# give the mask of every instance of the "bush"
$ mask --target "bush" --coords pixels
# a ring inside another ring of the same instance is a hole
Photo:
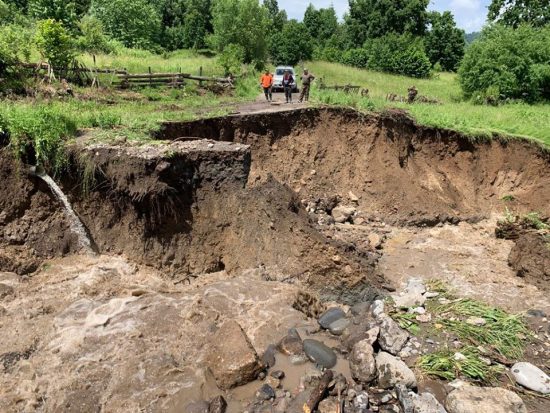
[[[342,54],[343,54],[342,50],[334,47],[327,47],[321,48],[319,47],[314,50],[312,56],[313,60],[321,60],[331,62],[338,62],[342,61]]]
[[[369,59],[369,54],[367,50],[360,48],[352,49],[347,50],[341,54],[340,61],[343,64],[355,67],[362,68],[367,68]]]
[[[15,25],[2,25],[0,28],[0,77],[5,78],[9,78],[18,77],[19,71],[14,65],[21,61],[29,61],[31,52],[31,35],[30,31],[23,27]]]
[[[270,51],[272,59],[275,64],[281,64],[295,66],[299,61],[310,60],[313,52],[313,40],[304,24],[291,19],[284,26],[282,31],[274,34],[270,40]]]
[[[76,46],[70,35],[61,22],[50,19],[37,23],[36,43],[41,56],[48,61],[54,70],[65,69],[73,62],[76,55]]]
[[[424,50],[424,46],[421,39],[408,34],[402,35],[390,34],[383,37],[369,41],[364,45],[367,51],[368,59],[367,67],[371,69],[386,72],[420,78],[424,78],[430,76],[431,64]]]
[[[222,53],[219,54],[218,58],[218,62],[220,66],[224,69],[226,75],[231,74],[240,74],[242,66],[242,63],[245,57],[245,51],[243,47],[235,44],[231,44],[226,46]]]
[[[103,25],[100,20],[92,16],[87,16],[83,17],[79,23],[79,28],[82,34],[77,41],[78,48],[84,52],[88,52],[92,54],[105,53],[112,53],[114,50],[113,46],[110,42],[109,38],[105,35]]]
[[[497,95],[501,99],[522,99],[531,102],[550,99],[550,27],[538,28],[523,25],[516,29],[495,25],[484,30],[479,39],[468,48],[459,70],[459,78],[465,97],[472,97],[476,100],[482,100],[488,95],[493,96]]]

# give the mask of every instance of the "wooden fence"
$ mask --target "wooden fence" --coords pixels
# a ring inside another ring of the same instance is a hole
[[[100,81],[99,75],[111,75],[115,77],[109,83],[120,88],[151,86],[159,86],[180,87],[184,85],[186,80],[198,81],[202,86],[202,82],[210,82],[215,83],[224,87],[232,87],[234,79],[231,77],[223,78],[217,77],[197,76],[185,73],[153,73],[150,67],[148,73],[136,74],[129,73],[126,69],[110,69],[90,68],[80,65],[75,66],[59,71],[70,78],[78,79],[82,84],[90,84],[94,86],[98,86]],[[46,63],[19,63],[20,67],[31,69],[35,71],[47,71],[48,75],[51,76],[51,67]],[[202,66],[199,71],[202,73]]]

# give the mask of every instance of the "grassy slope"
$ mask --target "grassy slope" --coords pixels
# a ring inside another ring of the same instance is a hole
[[[462,101],[460,87],[455,74],[441,73],[433,79],[415,79],[352,68],[327,62],[308,62],[308,67],[318,77],[323,77],[327,85],[344,84],[359,85],[370,90],[370,98],[366,99],[356,95],[347,96],[342,92],[329,92],[313,91],[314,100],[324,103],[341,103],[364,109],[380,109],[387,106],[406,108],[422,124],[454,129],[475,136],[490,136],[492,133],[533,138],[550,146],[550,104],[531,105],[516,103],[496,107],[476,105]],[[412,105],[386,101],[387,94],[391,93],[406,96],[408,86],[416,85],[420,94],[440,101],[441,105],[419,104]]]

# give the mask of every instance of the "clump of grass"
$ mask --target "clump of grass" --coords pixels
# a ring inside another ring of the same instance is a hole
[[[513,202],[515,199],[516,198],[512,195],[508,194],[509,195],[504,195],[501,199],[502,201],[509,202]]]
[[[451,381],[459,377],[464,377],[473,380],[485,383],[490,383],[495,382],[499,374],[504,368],[499,365],[488,365],[481,357],[480,351],[476,348],[472,346],[461,348],[459,352],[461,356],[457,358],[458,354],[448,349],[443,350],[423,356],[418,360],[418,366],[426,375]]]
[[[532,212],[527,214],[522,217],[522,220],[532,227],[538,230],[550,230],[550,225],[544,221],[542,219],[539,213],[535,212]]]
[[[503,356],[509,358],[520,358],[523,352],[524,342],[528,336],[529,332],[520,315],[510,314],[500,309],[493,307],[472,299],[459,299],[442,304],[432,304],[428,307],[433,313],[438,315],[438,323],[442,324],[447,332],[455,335],[462,340],[477,346],[487,347],[496,357]],[[483,325],[474,325],[466,322],[469,317],[477,317],[482,318],[487,322]]]
[[[390,316],[398,323],[400,327],[408,331],[414,335],[418,335],[420,331],[420,328],[416,320],[416,314],[414,313],[402,312],[400,311],[390,312]]]

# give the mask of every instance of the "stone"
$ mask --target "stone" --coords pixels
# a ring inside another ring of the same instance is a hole
[[[465,385],[451,392],[447,397],[445,404],[448,413],[527,413],[527,409],[521,398],[514,392],[501,388],[476,387],[469,385]]]
[[[209,403],[206,401],[198,401],[196,402],[192,402],[186,405],[184,409],[184,413],[209,413]]]
[[[217,384],[221,389],[226,390],[249,382],[255,380],[262,367],[257,354],[250,342],[246,334],[241,327],[236,321],[232,320],[224,323],[213,336],[211,342],[212,344],[206,356],[206,364],[211,370]]]
[[[425,392],[419,395],[415,395],[413,398],[414,413],[448,413],[445,409],[431,393]]]
[[[415,313],[421,315],[425,314],[426,313],[426,309],[423,307],[415,307],[417,308],[413,308],[410,312]]]
[[[437,292],[426,292],[424,295],[427,299],[434,298],[439,296],[439,293]]]
[[[467,325],[468,324],[478,326],[482,326],[486,324],[487,321],[483,318],[479,317],[471,317],[466,320]]]
[[[275,370],[270,373],[270,376],[278,379],[281,380],[285,377],[285,375],[284,371],[280,370]]]
[[[432,318],[431,314],[429,313],[425,313],[427,314],[418,315],[414,318],[418,321],[422,323],[427,323],[431,322]]]
[[[313,362],[325,368],[331,368],[336,365],[337,359],[335,352],[320,341],[309,339],[303,340],[303,343],[305,352],[309,359]]]
[[[265,384],[268,384],[271,388],[275,389],[279,388],[281,384],[280,380],[271,376],[270,376],[265,379]]]
[[[385,308],[384,301],[380,300],[375,300],[371,306],[371,312],[373,316],[377,319],[379,319],[384,313]]]
[[[383,350],[395,355],[404,347],[410,335],[403,329],[389,316],[386,315],[381,318],[380,330],[378,340],[380,346]]]
[[[352,206],[347,206],[339,205],[332,210],[332,215],[336,223],[343,223],[349,220],[356,212],[356,208]]]
[[[296,329],[290,329],[287,335],[281,339],[277,347],[283,354],[292,355],[298,355],[303,354],[303,343],[301,337]]]
[[[332,397],[323,400],[319,403],[318,408],[318,413],[339,413],[339,404],[337,399]]]
[[[352,306],[350,310],[351,310],[352,315],[357,316],[366,314],[369,309],[370,309],[372,303],[364,301],[366,302],[361,302],[356,304]]]
[[[387,389],[395,387],[398,384],[402,384],[409,388],[415,388],[417,384],[416,379],[414,374],[405,363],[387,352],[380,352],[376,357],[376,364],[378,371],[378,383],[379,387]]]
[[[365,391],[360,391],[355,397],[353,401],[353,404],[355,408],[360,412],[358,413],[365,413],[369,406],[369,397],[367,392]]]
[[[289,360],[292,365],[302,365],[308,362],[309,359],[305,353],[302,354],[294,355],[293,355],[289,357]]]
[[[331,334],[339,336],[343,333],[345,329],[349,326],[350,322],[349,320],[345,318],[341,318],[341,319],[335,321],[329,325],[328,330],[329,330]]]
[[[357,203],[359,200],[359,198],[351,191],[349,191],[348,194],[348,196],[351,202]]]
[[[378,234],[376,233],[370,233],[367,237],[369,245],[374,249],[381,249],[382,245],[383,238]]]
[[[227,409],[227,403],[223,396],[219,395],[211,400],[209,406],[208,413],[225,413]]]
[[[401,308],[407,308],[414,307],[423,306],[427,298],[424,294],[426,291],[425,285],[423,283],[420,279],[412,278],[408,281],[407,286],[401,294],[397,295],[391,295],[394,300],[396,307]]]
[[[527,362],[518,362],[512,366],[511,371],[517,383],[529,389],[539,393],[546,394],[550,394],[550,377],[540,369],[532,364]]]
[[[276,395],[274,390],[271,386],[267,384],[263,384],[256,394],[256,397],[260,400],[269,400],[274,399]]]
[[[414,406],[413,401],[414,393],[409,391],[403,384],[397,384],[395,388],[396,388],[397,397],[401,406],[403,413],[414,413]]]
[[[374,344],[377,340],[380,332],[380,327],[376,326],[366,332],[366,336],[365,340],[369,342],[369,344],[374,345]]]
[[[377,370],[373,347],[368,340],[363,340],[355,344],[349,358],[349,364],[352,377],[356,380],[364,384],[367,384],[373,381],[377,376]]]
[[[272,344],[267,347],[267,348],[261,358],[262,363],[265,367],[269,368],[273,367],[276,363],[275,352],[276,354],[276,348],[277,347]]]
[[[341,319],[346,317],[346,313],[342,309],[338,307],[334,307],[329,309],[322,314],[318,320],[319,325],[324,329],[328,329],[331,324]]]

